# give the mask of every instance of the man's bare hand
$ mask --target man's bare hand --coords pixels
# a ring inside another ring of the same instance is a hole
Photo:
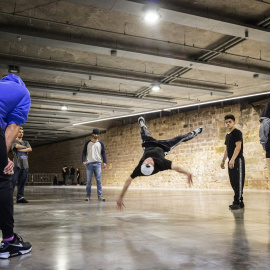
[[[229,164],[229,168],[232,169],[234,168],[235,161],[234,160],[230,160]]]
[[[123,199],[122,198],[118,198],[116,202],[117,202],[117,207],[116,205],[117,210],[122,211],[123,211],[123,207],[125,207],[124,202],[123,204]]]
[[[222,161],[221,165],[220,165],[222,169],[225,169],[225,163],[226,162]]]
[[[107,164],[105,163],[103,163],[103,168],[106,168],[107,166]]]
[[[86,166],[86,162],[83,162],[83,165]]]
[[[13,175],[14,173],[13,169],[14,167],[14,163],[9,159],[8,158],[8,163],[6,167],[5,167],[3,172],[5,173],[3,174]]]

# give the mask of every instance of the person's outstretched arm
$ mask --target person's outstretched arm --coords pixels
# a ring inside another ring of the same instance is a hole
[[[118,210],[122,211],[125,206],[123,202],[123,199],[125,194],[131,183],[133,179],[129,176],[126,181],[120,194],[116,202],[117,202],[117,210]]]
[[[171,169],[183,174],[185,174],[187,177],[187,182],[191,188],[192,183],[193,185],[192,175],[191,173],[185,170],[181,167],[178,165],[176,165],[172,164],[171,167]]]

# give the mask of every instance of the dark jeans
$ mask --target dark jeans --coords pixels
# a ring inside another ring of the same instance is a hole
[[[143,126],[140,130],[142,142],[142,146],[143,148],[154,147],[159,147],[163,149],[165,153],[166,156],[169,152],[171,150],[181,143],[189,140],[194,138],[196,135],[192,132],[190,132],[186,134],[177,136],[171,139],[165,140],[157,140],[153,138],[151,134],[147,129],[147,128]]]
[[[8,175],[3,175],[3,171],[8,162],[7,150],[6,147],[5,136],[4,132],[0,127],[0,228],[2,232],[3,239],[8,238],[13,236],[14,221],[13,216],[13,198],[12,177]]]
[[[21,169],[17,167],[14,167],[14,175],[12,176],[13,188],[13,192],[17,183],[17,197],[16,195],[17,200],[18,200],[24,197],[24,192],[25,184],[27,179],[28,173],[28,168],[26,169]]]
[[[245,162],[244,157],[238,157],[240,158],[236,158],[234,168],[232,169],[228,168],[229,176],[231,185],[233,189],[235,194],[234,197],[234,203],[241,203],[239,202],[243,200],[243,190],[245,179]]]

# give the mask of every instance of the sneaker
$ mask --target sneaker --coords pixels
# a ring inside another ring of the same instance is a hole
[[[146,127],[145,122],[145,121],[144,117],[140,116],[138,119],[138,123],[139,123],[141,127]]]
[[[23,197],[19,199],[18,198],[17,203],[28,203],[28,201]]]
[[[90,200],[90,196],[87,196],[85,200],[85,202],[88,202]]]
[[[198,128],[193,131],[196,136],[202,133],[204,129],[204,127],[200,127]]]
[[[105,198],[101,195],[102,196],[98,196],[98,200],[101,201],[105,201]]]
[[[3,241],[1,242],[0,253],[0,258],[5,259],[15,256],[23,255],[30,252],[32,248],[31,244],[28,242],[23,242],[23,241],[22,237],[14,233],[14,239],[11,241]]]
[[[245,206],[243,201],[240,201],[240,208],[244,208]]]
[[[241,204],[231,204],[233,205],[229,205],[229,209],[232,210],[237,210],[241,208],[240,205]]]

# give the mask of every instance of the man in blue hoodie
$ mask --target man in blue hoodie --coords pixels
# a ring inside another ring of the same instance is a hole
[[[9,258],[13,256],[22,255],[30,252],[32,248],[30,243],[24,242],[21,237],[13,232],[14,225],[13,212],[13,192],[12,177],[14,164],[8,158],[8,153],[14,140],[19,132],[20,127],[27,119],[31,103],[29,91],[28,91],[23,82],[19,77],[13,74],[9,74],[8,76],[3,77],[0,83],[0,228],[2,232],[3,239],[1,243],[0,252],[0,258]]]

